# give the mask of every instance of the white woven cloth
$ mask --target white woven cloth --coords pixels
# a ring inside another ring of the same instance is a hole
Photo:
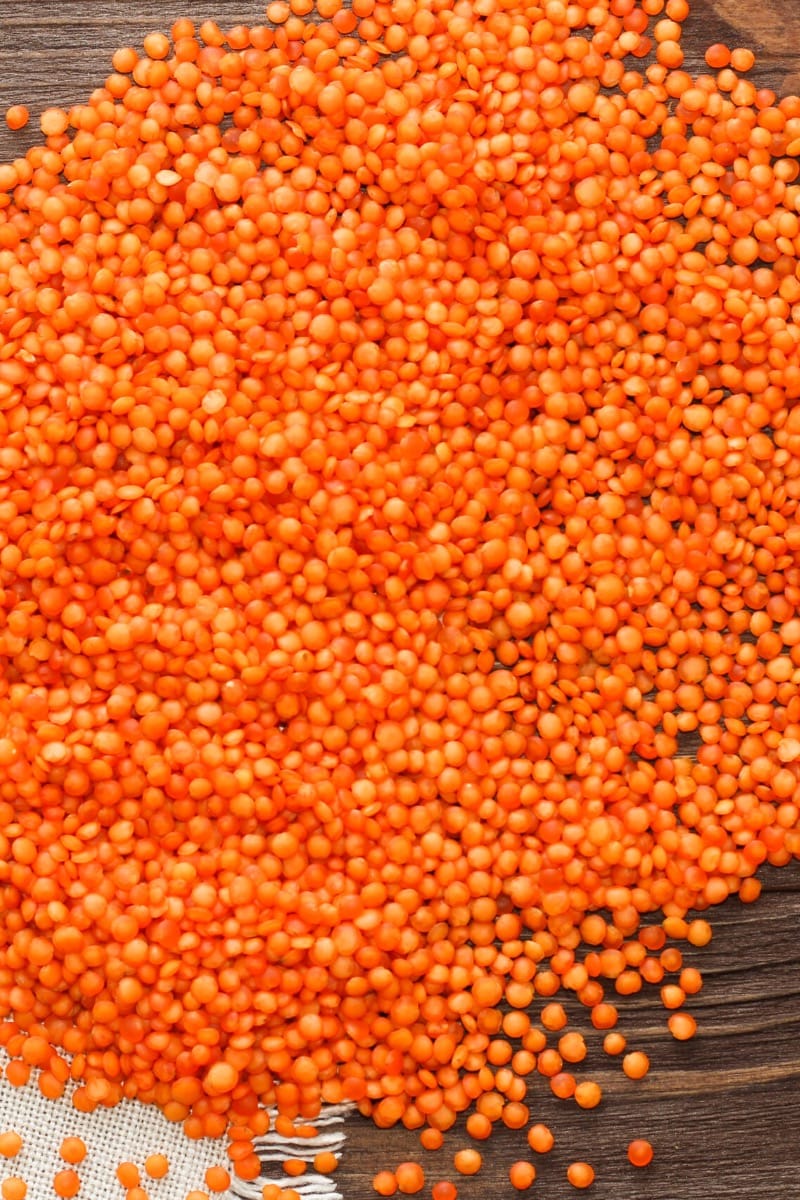
[[[205,1190],[204,1173],[212,1165],[228,1166],[225,1139],[193,1141],[185,1136],[181,1126],[168,1122],[155,1107],[128,1100],[113,1109],[100,1109],[88,1115],[73,1108],[69,1089],[58,1102],[43,1098],[33,1078],[28,1086],[19,1089],[9,1084],[2,1072],[8,1059],[0,1049],[0,1132],[15,1131],[23,1138],[23,1149],[13,1159],[0,1158],[0,1181],[14,1175],[23,1178],[28,1185],[27,1200],[54,1200],[53,1177],[68,1166],[59,1155],[59,1147],[66,1136],[78,1136],[87,1144],[87,1156],[75,1169],[82,1181],[77,1200],[108,1200],[123,1193],[115,1172],[121,1161],[133,1161],[140,1170],[142,1184],[152,1200],[183,1200],[192,1189]],[[299,1158],[311,1163],[319,1150],[331,1150],[339,1156],[345,1140],[344,1123],[347,1106],[326,1109],[315,1123],[319,1131],[317,1138],[290,1140],[273,1133],[259,1140],[256,1148],[265,1165],[264,1176],[253,1184],[235,1180],[231,1190],[218,1199],[240,1197],[259,1200],[265,1181],[295,1187],[305,1200],[342,1200],[333,1177],[324,1177],[311,1172],[297,1179],[286,1177],[279,1168],[282,1159]],[[169,1159],[170,1169],[164,1179],[152,1180],[144,1172],[144,1162],[148,1155],[162,1153]]]

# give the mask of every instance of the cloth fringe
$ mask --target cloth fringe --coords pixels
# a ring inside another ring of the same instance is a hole
[[[280,1171],[279,1165],[287,1159],[297,1159],[312,1164],[316,1155],[323,1151],[332,1152],[339,1161],[346,1139],[345,1120],[354,1107],[349,1104],[327,1106],[312,1122],[318,1133],[314,1138],[288,1137],[272,1131],[255,1141],[255,1148],[264,1169],[258,1179],[251,1181],[234,1180],[230,1194],[240,1200],[261,1200],[262,1190],[265,1184],[272,1183],[284,1188],[292,1187],[305,1200],[343,1200],[334,1177],[321,1175],[311,1170],[298,1177],[291,1177]]]

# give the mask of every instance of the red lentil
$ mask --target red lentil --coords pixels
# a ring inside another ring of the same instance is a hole
[[[339,1160],[334,1152],[328,1151],[320,1151],[315,1156],[313,1162],[313,1168],[315,1172],[326,1175],[334,1173],[338,1168],[339,1164]]]
[[[625,1036],[617,1031],[613,1031],[605,1035],[603,1042],[603,1048],[606,1054],[610,1056],[616,1056],[624,1053],[627,1043]]]
[[[0,1155],[6,1158],[12,1158],[17,1156],[20,1152],[23,1146],[23,1141],[21,1135],[15,1131],[8,1131],[0,1133]]]
[[[552,1148],[554,1144],[554,1136],[550,1128],[546,1125],[542,1123],[536,1123],[529,1127],[527,1133],[527,1141],[531,1148],[538,1153],[543,1154],[549,1152]]]
[[[9,107],[5,113],[5,120],[7,125],[10,130],[15,131],[22,129],[28,122],[30,113],[25,105],[17,104]]]
[[[76,1165],[83,1161],[86,1156],[87,1150],[86,1146],[81,1138],[75,1136],[71,1136],[63,1139],[59,1148],[60,1157],[66,1162],[72,1165]]]
[[[289,1176],[296,1177],[303,1175],[307,1169],[307,1165],[305,1161],[301,1159],[290,1158],[284,1160],[281,1165],[283,1172]]]
[[[477,1150],[468,1148],[457,1151],[454,1157],[454,1167],[460,1174],[467,1175],[475,1175],[480,1171],[482,1164],[482,1156]]]
[[[139,1186],[140,1180],[140,1173],[138,1168],[133,1162],[125,1161],[119,1164],[116,1170],[117,1179],[123,1187],[128,1188]]]
[[[632,1165],[639,1167],[647,1166],[652,1160],[654,1155],[653,1148],[650,1142],[644,1139],[634,1139],[629,1144],[627,1150],[627,1156]]]
[[[71,1168],[67,1168],[56,1173],[53,1180],[53,1187],[57,1196],[68,1200],[77,1195],[80,1190],[80,1179],[76,1172]]]
[[[595,1108],[600,1104],[602,1097],[602,1090],[599,1084],[595,1081],[590,1081],[586,1080],[577,1084],[574,1094],[574,1098],[579,1107],[587,1109]]]
[[[421,1191],[426,1183],[423,1168],[416,1162],[403,1162],[396,1169],[394,1173],[398,1191],[404,1194],[415,1194]]]
[[[685,1012],[675,1012],[669,1016],[667,1023],[670,1032],[675,1039],[682,1041],[689,1040],[694,1037],[697,1030],[697,1023],[694,1017]]]
[[[569,1183],[577,1189],[585,1189],[591,1186],[595,1179],[595,1172],[593,1168],[589,1163],[582,1161],[575,1161],[570,1163],[567,1169],[567,1178]]]
[[[157,1153],[148,1155],[144,1162],[144,1169],[146,1174],[153,1179],[159,1179],[164,1177],[168,1174],[169,1168],[169,1162],[166,1156],[162,1154]]]
[[[650,1067],[650,1061],[648,1055],[641,1051],[632,1051],[624,1055],[622,1062],[622,1069],[627,1076],[632,1079],[641,1079],[646,1075]]]
[[[758,866],[800,856],[800,709],[794,680],[800,631],[795,573],[800,339],[796,333],[800,126],[797,106],[742,79],[756,61],[750,49],[710,46],[698,80],[682,69],[687,0],[600,0],[592,6],[491,6],[319,1],[313,29],[311,0],[272,0],[258,29],[181,22],[113,55],[113,72],[86,105],[41,112],[42,145],[0,168],[0,403],[1,647],[10,669],[0,682],[0,865],[20,907],[0,932],[0,1014],[10,1082],[58,1099],[72,1074],[82,1112],[132,1096],[158,1105],[193,1138],[228,1134],[232,1170],[254,1181],[271,1105],[279,1133],[307,1137],[322,1103],[353,1101],[383,1129],[402,1121],[433,1151],[463,1110],[471,1138],[528,1126],[527,1087],[540,1074],[557,1096],[594,1108],[601,1088],[564,1070],[588,1053],[559,996],[576,995],[610,1055],[625,1054],[617,1007],[603,997],[658,985],[674,1038],[689,1039],[697,1024],[681,1005],[703,982],[667,938],[705,947],[712,926],[688,912],[759,895]],[[379,1195],[422,1190],[422,1167],[408,1162],[372,1181]],[[632,1051],[621,1062],[630,1079],[647,1073],[648,1056]],[[454,1156],[460,1174],[476,1173],[482,1155],[466,1148]],[[120,1163],[119,1182],[141,1200],[138,1168]],[[58,1195],[75,1195],[80,1179],[69,1169],[53,1180]],[[545,1125],[526,1130],[537,1153],[554,1144]],[[569,1182],[587,1188],[594,1169],[572,1162]],[[642,76],[626,64],[654,48],[655,64]],[[519,1161],[509,1179],[527,1188],[536,1170]],[[86,1150],[72,1137],[60,1151],[74,1165]],[[208,1190],[227,1188],[228,1170],[212,1167]],[[151,1154],[144,1171],[160,1179],[169,1163]],[[28,109],[12,105],[5,123],[22,129]],[[16,1134],[1,1134],[0,1153],[17,1154]],[[434,1200],[452,1200],[455,1185],[441,1181]]]
[[[536,1177],[536,1168],[532,1162],[520,1160],[511,1165],[509,1169],[509,1180],[514,1188],[521,1191],[526,1190],[531,1187]]]
[[[27,1184],[21,1177],[15,1176],[11,1176],[4,1179],[0,1185],[0,1194],[4,1200],[25,1200],[28,1191]]]
[[[212,1166],[207,1169],[205,1173],[205,1182],[206,1186],[210,1192],[223,1192],[229,1189],[231,1182],[231,1177],[229,1173],[226,1169],[219,1166]],[[147,1172],[147,1165],[145,1162],[145,1169]]]

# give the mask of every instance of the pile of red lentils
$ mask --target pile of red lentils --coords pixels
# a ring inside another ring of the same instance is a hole
[[[0,1029],[11,1079],[57,1099],[71,1078],[83,1112],[131,1097],[157,1105],[191,1137],[228,1135],[233,1171],[253,1180],[269,1105],[288,1123],[313,1120],[321,1105],[352,1101],[382,1129],[402,1121],[432,1150],[463,1112],[473,1140],[505,1123],[540,1153],[553,1143],[524,1102],[537,1075],[587,1109],[601,1101],[600,1085],[572,1076],[587,1051],[557,996],[577,995],[612,1054],[625,1051],[614,1002],[679,965],[668,938],[704,944],[711,928],[688,912],[759,892],[756,869],[800,855],[800,181],[800,104],[748,82],[751,52],[714,45],[698,78],[682,71],[681,31],[688,0],[390,0],[272,0],[263,25],[228,29],[187,19],[113,55],[113,72],[85,104],[41,114],[42,144],[0,168]],[[703,984],[689,967],[661,991],[675,1038],[695,1032],[683,1001]],[[380,1195],[421,1190],[423,1167],[411,1162],[374,1180]],[[529,1159],[513,1164],[511,1183],[527,1189],[536,1172]],[[467,1175],[481,1166],[477,1149],[463,1149],[454,1166]],[[574,1162],[569,1181],[588,1187],[592,1165]],[[646,1166],[653,1149],[636,1139],[629,1159]],[[631,1052],[625,1073],[643,1076],[647,1056]],[[19,129],[28,113],[16,104],[6,121]],[[443,1180],[433,1200],[456,1196]]]

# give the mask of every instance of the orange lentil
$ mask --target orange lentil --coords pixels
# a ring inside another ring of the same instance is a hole
[[[398,1191],[398,1182],[394,1173],[386,1170],[382,1170],[375,1175],[372,1180],[372,1188],[379,1196],[392,1196]]]
[[[468,1148],[457,1151],[453,1160],[455,1169],[461,1174],[466,1175],[475,1175],[480,1171],[482,1164],[482,1156],[477,1150]]]
[[[23,1140],[20,1134],[15,1131],[7,1131],[0,1133],[0,1155],[6,1158],[12,1158],[17,1156],[23,1147]]]
[[[703,979],[699,970],[693,967],[685,967],[680,971],[679,982],[679,986],[686,996],[696,994],[702,989],[703,983]]]
[[[556,1031],[561,1029],[567,1024],[567,1016],[563,1006],[559,1003],[555,1002],[545,1006],[540,1015],[540,1022],[547,1030]]]
[[[60,1157],[66,1162],[72,1165],[76,1165],[83,1161],[87,1153],[87,1149],[84,1141],[80,1138],[75,1136],[71,1136],[63,1139],[60,1145],[59,1150]]]
[[[618,1020],[618,1012],[614,1005],[607,1002],[600,1002],[591,1009],[590,1016],[591,1022],[594,1027],[599,1030],[607,1030],[613,1028],[616,1024]]]
[[[509,1170],[509,1179],[513,1187],[518,1190],[522,1191],[531,1187],[536,1178],[536,1169],[533,1163],[523,1160],[519,1160],[512,1164]]]
[[[606,1034],[603,1041],[603,1049],[608,1055],[615,1056],[624,1053],[627,1045],[627,1040],[624,1035],[617,1031],[613,1031]]]
[[[715,43],[707,48],[705,52],[705,60],[708,66],[713,69],[718,70],[728,66],[731,60],[731,53],[729,48],[723,44],[719,43]]]
[[[713,932],[709,922],[704,919],[694,919],[689,924],[686,936],[688,941],[693,945],[699,947],[707,945],[712,940]]]
[[[660,954],[660,963],[666,971],[677,971],[681,969],[683,959],[682,952],[676,947],[668,947]]]
[[[315,1156],[313,1162],[313,1168],[317,1173],[324,1174],[332,1174],[338,1169],[339,1161],[335,1153],[328,1151],[320,1151]]]
[[[564,1071],[559,1071],[558,1073],[550,1077],[550,1089],[554,1095],[561,1099],[567,1099],[575,1096],[578,1084],[576,1078],[571,1073]]]
[[[53,1179],[53,1187],[57,1196],[67,1199],[77,1195],[80,1190],[80,1179],[76,1172],[69,1167],[56,1173]]]
[[[548,1153],[552,1148],[554,1144],[554,1136],[550,1128],[546,1125],[540,1122],[530,1126],[527,1132],[527,1140],[530,1147],[536,1152],[541,1154]]]
[[[404,1194],[415,1194],[421,1191],[425,1184],[425,1176],[422,1168],[417,1162],[402,1162],[394,1171],[398,1191]]]
[[[49,137],[53,136],[57,136],[65,132],[69,123],[69,117],[67,113],[60,109],[56,108],[48,108],[43,111],[40,118],[40,126],[42,133]]]
[[[214,1166],[207,1168],[204,1178],[206,1186],[210,1192],[224,1192],[230,1187],[231,1179],[229,1172],[226,1169],[219,1166]],[[147,1163],[145,1163],[145,1169],[147,1172]]]
[[[593,1168],[589,1163],[582,1161],[573,1161],[567,1168],[567,1179],[570,1184],[577,1189],[585,1189],[591,1186],[595,1179],[595,1172]]]
[[[629,1144],[627,1150],[627,1156],[632,1165],[639,1167],[643,1167],[649,1165],[653,1158],[653,1148],[650,1142],[644,1139],[634,1139]]]
[[[165,1177],[169,1170],[169,1162],[166,1156],[162,1154],[157,1153],[148,1155],[145,1159],[144,1164],[144,1169],[147,1175],[153,1179],[159,1179]]]
[[[641,1051],[632,1051],[625,1054],[622,1060],[622,1069],[627,1076],[632,1079],[641,1079],[646,1075],[650,1067],[650,1061],[648,1055]]]
[[[675,1039],[681,1041],[689,1040],[694,1037],[697,1030],[697,1023],[694,1017],[684,1011],[672,1013],[669,1017],[667,1023],[670,1032]]]
[[[27,1184],[21,1177],[15,1176],[11,1176],[4,1179],[0,1185],[0,1194],[4,1200],[25,1200],[28,1190]]]
[[[755,55],[749,48],[734,48],[730,54],[730,65],[735,71],[743,73],[751,70],[755,62]]]
[[[7,125],[10,130],[15,131],[22,129],[28,123],[29,117],[29,111],[25,105],[17,104],[9,107],[5,113],[5,120]]]
[[[115,1172],[118,1180],[123,1187],[127,1188],[131,1188],[139,1186],[140,1180],[140,1173],[138,1167],[133,1163],[129,1161],[125,1161],[118,1164]]]
[[[576,1086],[574,1094],[575,1100],[579,1107],[586,1109],[595,1108],[601,1102],[602,1096],[602,1091],[599,1085],[594,1081],[582,1081]]]
[[[456,8],[395,2],[390,19],[371,0],[312,2],[271,0],[264,28],[181,21],[113,54],[113,72],[86,104],[41,113],[43,144],[0,168],[2,319],[0,484],[2,649],[10,668],[0,687],[0,803],[9,889],[26,899],[0,926],[0,1019],[9,1018],[7,1079],[58,1099],[72,1076],[81,1112],[138,1095],[197,1137],[228,1135],[232,1169],[245,1181],[261,1173],[255,1146],[275,1107],[277,1133],[308,1137],[321,1104],[353,1101],[383,1129],[402,1122],[434,1151],[463,1112],[470,1137],[528,1125],[527,1078],[539,1072],[555,1094],[592,1108],[601,1090],[564,1069],[587,1055],[561,1001],[573,994],[631,1079],[647,1072],[647,1056],[627,1050],[612,996],[658,985],[672,1035],[683,1040],[697,1028],[681,1005],[703,982],[666,937],[706,946],[712,926],[689,911],[759,896],[758,867],[800,854],[795,592],[798,345],[796,107],[743,78],[756,61],[748,48],[708,47],[705,76],[682,69],[687,0],[597,0],[577,40],[578,5],[516,5],[471,23]],[[376,1175],[376,1191],[415,1190],[417,1163]],[[136,1166],[118,1168],[131,1200],[143,1200]],[[543,1152],[553,1135],[534,1125],[528,1145]],[[482,1156],[462,1149],[455,1165],[477,1171]],[[28,111],[13,105],[5,124],[22,129]],[[155,1154],[144,1171],[158,1179],[169,1165]],[[216,1192],[230,1174],[220,1166],[205,1181]],[[592,1168],[571,1164],[581,1187]]]
[[[686,998],[683,988],[676,984],[669,984],[663,986],[660,990],[661,1001],[665,1008],[670,1009],[675,1009],[682,1006]]]
[[[457,1200],[458,1192],[456,1185],[448,1180],[441,1180],[434,1184],[431,1191],[432,1200]]]
[[[583,1037],[578,1031],[571,1031],[559,1038],[558,1045],[558,1051],[564,1062],[573,1063],[579,1063],[586,1057],[587,1051],[587,1047]]]
[[[466,1120],[465,1127],[469,1136],[477,1140],[484,1140],[490,1137],[492,1132],[492,1123],[486,1115],[476,1111],[469,1114]]]
[[[303,1175],[307,1169],[307,1165],[305,1161],[301,1159],[285,1159],[281,1165],[284,1173],[293,1177],[297,1177]]]

